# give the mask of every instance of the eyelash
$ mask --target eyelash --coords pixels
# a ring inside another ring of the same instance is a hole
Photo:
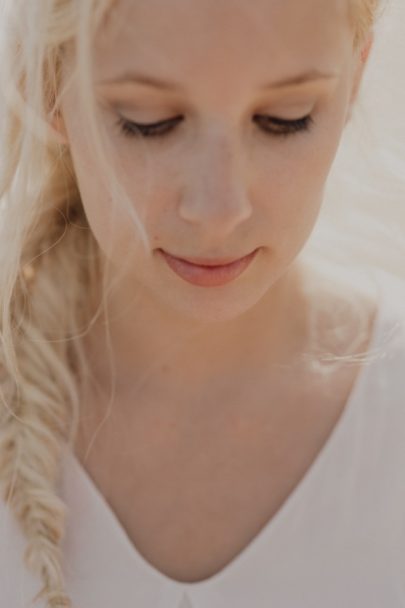
[[[173,130],[176,124],[182,121],[183,117],[178,117],[171,119],[149,124],[136,123],[128,120],[120,115],[117,125],[121,133],[125,136],[131,138],[162,138],[170,134]],[[260,120],[264,119],[265,123],[270,123],[277,129],[263,128],[264,133],[277,137],[287,137],[302,132],[309,131],[314,123],[312,116],[308,115],[298,119],[292,120],[286,120],[270,116],[262,115],[256,115],[255,118]]]

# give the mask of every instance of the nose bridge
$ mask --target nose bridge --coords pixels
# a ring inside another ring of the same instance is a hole
[[[189,173],[181,202],[180,211],[182,218],[190,222],[209,224],[211,229],[224,230],[232,230],[239,223],[247,219],[251,213],[251,208],[248,193],[247,172],[242,153],[241,147],[233,134],[222,129],[211,129],[202,142],[195,141],[191,158]]]
[[[202,161],[203,165],[203,169],[202,173],[207,181],[207,186],[216,189],[223,189],[223,194],[230,193],[231,190],[242,190],[247,186],[244,182],[245,174],[244,168],[242,147],[237,136],[231,132],[231,127],[227,130],[218,128],[207,137],[207,141],[202,150],[203,157]]]

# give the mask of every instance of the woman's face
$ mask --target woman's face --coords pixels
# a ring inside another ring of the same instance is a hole
[[[150,253],[146,253],[126,206],[114,206],[103,182],[102,170],[97,166],[86,131],[86,123],[74,82],[63,98],[62,114],[85,210],[96,239],[113,267],[121,269],[123,294],[142,293],[147,299],[198,319],[230,319],[254,306],[287,270],[309,237],[320,209],[325,181],[337,149],[361,73],[360,61],[352,49],[353,33],[350,28],[347,3],[341,0],[133,0],[118,0],[96,36],[94,84],[100,116],[112,149],[114,168],[144,226],[150,242]],[[197,285],[176,274],[161,255],[161,249],[180,258],[237,259],[257,249],[257,255],[241,275],[223,284]],[[161,135],[153,137],[131,134],[131,122],[152,124],[176,118],[160,129]],[[119,120],[129,121],[126,132],[120,130]]]

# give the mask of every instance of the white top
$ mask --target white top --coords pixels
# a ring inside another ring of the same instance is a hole
[[[405,608],[405,286],[385,273],[379,275],[380,303],[370,350],[382,348],[384,354],[362,369],[346,406],[331,434],[309,469],[278,511],[249,544],[216,575],[197,583],[180,583],[165,576],[144,559],[131,542],[114,513],[73,454],[67,451],[60,492],[69,507],[68,527],[63,546],[67,587],[75,608],[245,608]],[[22,557],[25,541],[6,506],[0,501],[0,608],[28,608],[30,599],[39,591],[41,584],[23,566]]]

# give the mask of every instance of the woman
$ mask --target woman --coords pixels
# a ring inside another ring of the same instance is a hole
[[[4,487],[0,605],[25,607],[43,584],[37,599],[49,608],[126,606],[178,608],[267,607],[402,606],[405,593],[403,464],[403,372],[405,361],[405,322],[401,313],[402,283],[379,273],[353,274],[305,256],[303,251],[318,217],[328,174],[357,97],[372,44],[377,0],[222,0],[218,2],[175,0],[51,0],[37,3],[3,2],[3,123],[1,272],[2,402],[0,477]]]

